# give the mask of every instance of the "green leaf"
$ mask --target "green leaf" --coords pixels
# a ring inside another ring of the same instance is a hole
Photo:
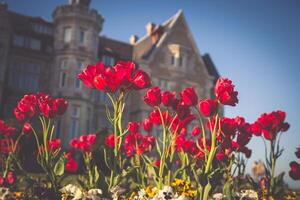
[[[54,171],[55,175],[60,176],[64,174],[65,166],[63,155],[56,163],[54,167]]]
[[[97,166],[95,166],[94,169],[94,182],[97,183],[99,179],[100,175],[99,176],[99,171]]]
[[[223,194],[225,194],[227,199],[230,200],[234,199],[233,198],[233,194],[232,189],[233,191],[233,185],[232,181],[228,181],[228,183],[227,181],[223,187]]]

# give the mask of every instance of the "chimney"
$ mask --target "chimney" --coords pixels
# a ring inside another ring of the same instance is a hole
[[[153,32],[156,26],[154,23],[150,22],[148,23],[147,23],[146,27],[147,35],[150,36]]]
[[[138,40],[139,39],[137,35],[131,35],[129,39],[130,44],[134,45]]]

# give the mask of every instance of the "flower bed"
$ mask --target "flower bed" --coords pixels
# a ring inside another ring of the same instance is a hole
[[[285,112],[277,111],[262,114],[254,123],[249,123],[242,117],[229,118],[219,115],[222,106],[235,106],[238,102],[238,93],[235,89],[232,81],[226,78],[219,78],[214,89],[215,99],[200,99],[193,87],[186,88],[178,93],[171,91],[163,91],[158,87],[152,87],[149,75],[145,72],[136,68],[134,63],[121,61],[112,67],[107,67],[100,63],[89,65],[77,76],[88,88],[105,92],[110,99],[111,107],[106,108],[107,118],[114,129],[101,142],[105,144],[105,149],[97,147],[98,134],[90,133],[70,140],[70,146],[73,150],[69,152],[63,152],[60,139],[53,137],[55,118],[63,115],[68,106],[68,102],[61,98],[55,98],[43,93],[25,95],[14,110],[15,118],[22,124],[22,128],[14,128],[0,120],[1,154],[2,174],[0,178],[0,197],[6,199],[106,199],[152,200],[174,199],[180,200],[233,199],[296,199],[296,194],[284,187],[283,174],[275,177],[275,170],[276,162],[283,152],[279,142],[281,133],[288,130],[289,125],[285,120]],[[123,115],[128,94],[147,88],[144,100],[151,110],[148,117],[138,122],[130,122],[124,128]],[[265,164],[262,165],[256,178],[245,175],[246,160],[250,157],[252,152],[247,145],[254,136],[261,137],[266,144],[266,153]],[[21,140],[25,140],[30,136],[34,136],[36,148],[34,156],[44,175],[40,178],[30,176],[24,167],[19,155],[23,148],[19,144]],[[78,163],[74,156],[74,152],[80,153],[83,159],[84,173],[73,177],[72,181],[66,181],[70,175],[78,170]],[[300,180],[300,168],[296,161],[290,163],[291,169],[289,175],[296,180]],[[103,155],[104,160],[97,160],[95,153],[100,151]],[[106,170],[100,169],[99,162],[105,162]],[[300,158],[299,149],[296,155]]]

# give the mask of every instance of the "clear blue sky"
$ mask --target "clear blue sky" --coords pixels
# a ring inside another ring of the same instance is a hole
[[[153,0],[149,1],[143,0],[106,0],[93,0],[91,6],[99,11],[105,19],[102,35],[125,41],[134,33],[142,37],[145,33],[145,24],[150,21],[157,23],[161,23],[176,13],[179,9],[183,9],[184,13],[201,53],[209,52],[222,76],[226,76],[233,80],[239,93],[240,104],[233,108],[225,108],[226,116],[233,116],[239,115],[243,116],[252,123],[261,113],[281,109],[287,111],[287,121],[291,124],[291,128],[282,138],[282,144],[286,149],[278,164],[277,171],[283,170],[288,171],[290,161],[295,159],[294,151],[300,143],[300,121],[299,117],[300,109],[299,103],[300,95],[300,1],[296,0],[242,1],[237,0],[219,1],[163,0],[165,1]],[[67,2],[63,0],[42,1],[38,0],[7,0],[10,9],[33,16],[42,16],[50,21],[53,9],[58,5]],[[253,155],[248,165],[255,159],[263,158],[263,144],[260,138],[254,138],[250,145],[253,150]],[[286,179],[292,186],[300,186],[300,182],[291,181],[286,173]]]

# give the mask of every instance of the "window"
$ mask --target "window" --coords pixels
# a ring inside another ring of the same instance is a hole
[[[82,70],[84,67],[84,63],[82,61],[78,61],[77,64],[77,68],[78,70]]]
[[[96,90],[93,90],[93,98],[92,96],[93,100],[97,103],[100,103],[105,104],[109,106],[111,105],[110,101],[106,94],[106,93]]]
[[[79,35],[80,39],[79,37],[80,44],[84,44],[85,42],[85,32],[82,28],[81,30],[80,28]]]
[[[102,60],[106,66],[113,66],[115,63],[115,59],[113,57],[107,56],[104,55],[102,59]]]
[[[15,46],[24,47],[24,44],[25,40],[24,36],[17,35],[13,35],[13,45]]]
[[[62,60],[61,63],[61,69],[67,69],[68,67],[68,60],[64,59],[66,60]]]
[[[77,76],[75,76],[75,89],[80,89],[81,87],[81,82],[77,77]],[[78,70],[76,74],[76,75],[79,74],[80,72],[79,70],[79,73],[78,72]]]
[[[78,118],[80,114],[80,107],[78,106],[72,106],[71,113],[71,117]]]
[[[71,121],[70,129],[69,130],[69,134],[70,138],[72,138],[77,137],[78,127],[78,119],[72,118]]]
[[[29,47],[34,50],[40,50],[41,48],[41,44],[40,40],[39,40],[32,38],[31,37]]]
[[[176,60],[174,55],[172,55],[171,58],[171,65],[175,65],[176,64],[175,61]]]
[[[183,66],[184,57],[185,56],[181,55],[179,57],[179,65],[180,67]]]
[[[77,136],[78,131],[79,119],[80,111],[80,107],[75,105],[72,105],[71,108],[71,123],[69,129],[69,137],[73,138]]]
[[[39,88],[40,68],[38,64],[34,63],[27,63],[23,61],[24,62],[14,62],[12,66],[9,69],[8,83],[9,87],[13,89],[17,89],[26,92],[36,92],[40,89]]]
[[[80,61],[77,61],[77,68],[75,72],[76,73],[75,76],[75,88],[77,89],[81,89],[81,82],[77,77],[77,75],[81,73],[82,68],[84,68],[84,63]]]
[[[65,38],[63,38],[65,43],[69,43],[71,41],[71,37],[72,31],[70,27],[68,27],[64,28],[64,30],[63,37]]]
[[[59,84],[60,88],[64,88],[66,83],[66,79],[67,75],[66,72],[61,72],[60,75],[60,81],[59,83],[60,85]]]
[[[53,33],[53,29],[50,27],[46,25],[39,24],[33,23],[32,25],[32,29],[36,32],[44,34],[52,35]]]

